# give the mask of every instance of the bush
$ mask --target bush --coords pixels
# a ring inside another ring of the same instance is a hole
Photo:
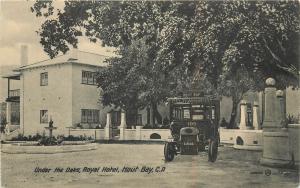
[[[22,134],[18,134],[18,136],[16,137],[14,137],[10,140],[15,141],[24,141],[24,138]]]
[[[76,125],[75,123],[75,128],[82,129],[83,127],[84,126],[79,123],[77,123]]]
[[[51,145],[55,145],[60,144],[64,141],[81,141],[92,140],[94,139],[90,136],[88,137],[85,135],[81,135],[76,137],[72,135],[70,135],[67,137],[66,137],[63,135],[59,135],[55,138],[56,137],[52,137],[50,140],[50,137],[45,135],[46,134],[41,135],[37,133],[35,136],[30,135],[27,137],[21,134],[20,134],[16,137],[14,137],[10,140],[15,141],[38,141],[39,143],[39,145],[47,145],[45,146]]]
[[[72,135],[67,136],[69,137],[64,137],[64,141],[82,141],[89,140],[93,140],[93,138],[91,137],[87,137],[85,134],[84,136],[80,135],[81,136],[76,137]]]
[[[43,137],[38,141],[39,143],[39,145],[43,145],[47,146],[52,145],[57,145],[58,143],[57,144],[57,139],[54,137],[49,138],[51,137]]]
[[[30,141],[37,141],[41,139],[42,138],[42,134],[41,136],[38,132],[36,135],[32,136],[32,140]]]
[[[163,124],[164,126],[168,126],[170,123],[170,119],[169,121],[168,117],[167,117],[163,119]]]
[[[220,123],[220,127],[222,127],[229,128],[229,124],[225,119],[224,117],[223,117]]]
[[[290,124],[296,124],[300,123],[299,118],[298,116],[298,118],[293,116],[294,115],[290,115],[290,113],[287,117],[287,123]]]

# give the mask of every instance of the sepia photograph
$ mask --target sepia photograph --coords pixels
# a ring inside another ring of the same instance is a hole
[[[195,1],[181,0],[32,0],[0,0],[0,188],[79,188],[83,187],[100,188],[213,188],[300,188],[300,145],[300,0],[262,0],[199,0]]]

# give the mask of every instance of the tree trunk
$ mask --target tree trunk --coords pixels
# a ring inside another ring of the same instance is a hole
[[[154,125],[156,121],[158,123],[161,124],[162,124],[162,117],[158,111],[157,106],[157,105],[154,101],[151,106],[152,106],[152,111],[153,117],[152,115]]]
[[[236,121],[237,115],[237,111],[239,110],[237,110],[239,102],[239,100],[237,100],[237,99],[233,97],[232,99],[233,103],[232,106],[232,110],[229,123],[229,127],[227,128],[231,128],[231,129],[236,127],[235,123]]]

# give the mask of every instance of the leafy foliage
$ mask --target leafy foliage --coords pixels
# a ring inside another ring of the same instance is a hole
[[[59,135],[56,137],[53,136],[50,140],[50,137],[45,135],[45,134],[42,135],[38,133],[37,134],[32,136],[32,135],[25,136],[22,134],[18,134],[18,136],[11,139],[11,141],[38,141],[38,145],[43,145],[47,146],[52,145],[57,145],[62,144],[63,141],[82,141],[93,140],[93,138],[91,137],[87,137],[86,135],[82,136],[83,135],[77,136],[70,135],[66,137],[63,135]],[[74,144],[76,144],[75,142]]]
[[[202,90],[209,93],[216,92],[220,95],[227,95],[233,98],[233,110],[237,104],[247,90],[260,91],[264,86],[264,80],[269,77],[276,78],[278,88],[284,88],[289,85],[298,86],[299,72],[299,1],[226,1],[222,2],[212,1],[186,2],[153,2],[143,1],[139,2],[75,1],[66,1],[64,9],[54,13],[51,2],[37,1],[32,10],[38,16],[48,17],[39,32],[44,49],[52,58],[60,52],[66,53],[70,46],[76,47],[78,42],[77,37],[83,35],[87,37],[93,42],[99,42],[103,45],[117,47],[119,56],[108,59],[111,67],[99,74],[98,84],[104,90],[103,99],[104,105],[113,104],[127,108],[145,106],[149,101],[154,104],[164,100],[168,96],[173,95],[194,85],[201,85]]]

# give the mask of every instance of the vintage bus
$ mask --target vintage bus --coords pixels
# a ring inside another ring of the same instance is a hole
[[[213,162],[216,160],[217,156],[219,139],[218,124],[220,117],[220,101],[217,97],[213,96],[203,96],[197,95],[196,96],[194,92],[192,96],[186,96],[173,98],[169,98],[168,101],[170,109],[170,129],[172,137],[170,140],[165,143],[164,154],[166,161],[172,161],[175,155],[179,154],[184,155],[197,155],[199,151],[208,151],[208,157],[209,161]]]

